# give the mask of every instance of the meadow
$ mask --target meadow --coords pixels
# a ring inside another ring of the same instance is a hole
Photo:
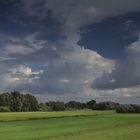
[[[121,140],[139,140],[140,138],[140,114],[118,114],[113,111],[102,111],[82,110],[78,110],[77,111],[73,111],[51,112],[30,112],[8,113],[0,113],[0,140],[116,140],[114,139]]]

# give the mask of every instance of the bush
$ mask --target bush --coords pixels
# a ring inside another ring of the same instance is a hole
[[[10,112],[10,111],[9,107],[5,106],[0,106],[0,112]]]

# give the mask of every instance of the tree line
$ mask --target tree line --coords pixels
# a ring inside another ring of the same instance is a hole
[[[106,102],[100,102],[98,103],[94,100],[89,101],[86,103],[84,103],[76,101],[70,101],[66,103],[58,101],[51,101],[44,103],[38,103],[36,97],[30,94],[22,94],[19,92],[15,91],[13,92],[0,94],[0,112],[20,112],[39,111],[61,111],[66,110],[83,109],[102,110],[116,110],[117,113],[140,113],[140,105],[131,104],[129,105],[124,105],[117,103],[108,101]]]

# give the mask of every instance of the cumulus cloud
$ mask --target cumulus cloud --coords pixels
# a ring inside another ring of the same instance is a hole
[[[135,42],[134,42],[125,49],[125,52],[127,56],[124,60],[117,63],[112,73],[108,74],[104,73],[101,77],[96,79],[96,80],[93,84],[94,89],[95,88],[102,89],[111,89],[124,88],[128,88],[138,86],[140,85],[140,72],[139,74],[140,68],[140,37],[137,38],[139,39]]]
[[[78,35],[63,40],[63,39],[56,43],[51,43],[47,41],[37,39],[37,36],[32,35],[25,37],[21,38],[11,39],[5,47],[6,49],[11,47],[11,43],[15,45],[18,41],[18,45],[24,44],[22,50],[18,51],[14,48],[13,51],[5,51],[5,55],[10,56],[11,59],[1,61],[0,63],[3,68],[3,72],[1,72],[1,87],[5,90],[23,90],[34,93],[48,93],[54,95],[64,94],[67,96],[71,94],[77,96],[83,92],[85,92],[85,88],[89,86],[95,78],[101,75],[105,71],[110,73],[114,65],[114,61],[109,59],[104,58],[96,52],[91,50],[85,49],[77,44],[79,40],[80,36]],[[32,66],[40,66],[39,71],[33,71]],[[23,48],[32,49],[32,52],[26,52],[26,49]],[[27,66],[33,64],[29,67]]]
[[[33,70],[29,67],[24,65],[20,65],[20,66],[12,68],[8,70],[4,73],[1,75],[0,76],[1,77],[0,84],[1,90],[3,90],[3,91],[7,89],[8,90],[20,89],[22,87],[32,84],[35,80],[39,78],[42,73],[43,75],[43,70],[35,71],[31,71]]]
[[[63,54],[60,59],[48,65],[47,74],[48,75],[43,75],[41,79],[40,80],[41,85],[46,85],[46,89],[45,90],[52,93],[57,94],[57,93],[61,94],[65,93],[74,94],[79,94],[84,91],[85,87],[90,85],[95,78],[101,75],[104,71],[109,72],[113,68],[113,64],[114,64],[112,60],[106,59],[101,56],[96,52],[84,49],[81,49],[79,45],[79,50],[68,53]]]

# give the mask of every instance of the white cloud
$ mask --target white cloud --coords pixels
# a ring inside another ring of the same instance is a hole
[[[23,38],[11,38],[7,44],[4,51],[3,52],[3,53],[8,54],[18,54],[25,55],[30,54],[43,48],[47,43],[47,41],[41,40],[36,39],[37,34],[33,34],[29,35]]]
[[[83,92],[85,92],[85,88],[89,87],[93,80],[99,76],[101,76],[103,72],[111,72],[114,65],[114,61],[104,58],[96,52],[91,50],[85,49],[78,45],[79,37],[77,34],[75,38],[71,37],[66,40],[62,40],[58,43],[54,44],[55,43],[46,43],[43,47],[38,49],[34,48],[34,51],[30,54],[26,54],[23,56],[21,55],[11,55],[11,51],[6,54],[16,58],[15,59],[9,60],[5,63],[5,61],[1,62],[1,66],[6,65],[2,74],[3,75],[0,81],[5,81],[3,89],[9,88],[13,90],[26,90],[34,93],[38,93],[40,92],[54,94],[56,95],[65,93],[67,97],[70,94],[75,94],[78,96]],[[24,42],[28,42],[28,44],[38,44],[41,42],[38,39],[26,36],[26,39],[21,40],[21,39],[18,40],[16,39],[12,41],[20,41],[21,45]],[[38,71],[32,71],[32,67],[26,66],[32,64],[33,66],[40,65],[42,69]],[[42,43],[48,41],[41,40]],[[55,49],[52,49],[52,45]],[[18,54],[22,54],[19,51]],[[57,56],[56,58],[53,56]],[[50,52],[51,49],[51,54]]]
[[[140,85],[140,36],[137,41],[133,43],[126,48],[125,52],[127,55],[128,56],[124,60],[117,63],[112,73],[108,74],[104,73],[102,77],[95,79],[97,80],[93,83],[93,87],[101,89],[110,89],[127,88],[131,88]],[[113,78],[113,82],[111,82],[112,80]],[[137,94],[139,94],[138,92]]]
[[[18,72],[23,73],[25,75],[29,76],[33,74],[32,71],[32,69],[28,67],[24,66],[20,66]]]
[[[46,76],[45,72],[39,80],[40,86],[43,88],[44,92],[51,93],[56,95],[65,93],[66,95],[67,96],[71,94],[77,94],[74,96],[77,96],[82,93],[85,92],[85,88],[89,88],[94,79],[95,79],[99,76],[101,76],[104,71],[110,73],[114,66],[114,61],[110,60],[111,59],[106,59],[99,55],[97,52],[90,50],[82,48],[79,45],[75,44],[75,40],[72,45],[72,43],[69,45],[75,46],[73,50],[71,51],[59,52],[61,53],[61,57],[59,59],[54,61],[47,66],[47,74]]]
[[[20,66],[12,68],[7,71],[1,75],[0,76],[1,77],[0,84],[1,88],[3,91],[8,90],[22,89],[23,86],[24,88],[30,85],[30,84],[34,84],[32,83],[39,78],[41,77],[39,76],[43,74],[43,70],[36,71],[32,71],[32,69],[31,68],[24,65],[20,65]]]

